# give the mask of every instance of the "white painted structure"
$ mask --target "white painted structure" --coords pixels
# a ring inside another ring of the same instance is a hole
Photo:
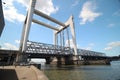
[[[68,28],[70,26],[72,37],[74,52],[75,52],[74,55],[77,55],[77,50],[76,41],[76,37],[74,25],[73,20],[73,16],[69,16],[71,17],[64,23],[61,22],[43,13],[35,9],[36,0],[30,0],[30,4],[26,18],[26,20],[25,20],[23,29],[21,41],[20,46],[20,51],[23,52],[25,51],[27,46],[27,42],[28,38],[31,25],[32,22],[36,23],[40,25],[42,25],[55,31],[54,36],[55,34],[54,38],[54,42],[55,46],[58,45],[58,34],[60,34],[60,38],[61,44],[60,42],[61,46],[64,46],[64,32],[62,32],[63,30]],[[33,18],[33,14],[35,14],[51,21],[59,25],[61,26],[59,27],[58,28],[45,23],[40,21]],[[68,43],[68,44],[70,48],[70,43],[68,29],[67,31]]]

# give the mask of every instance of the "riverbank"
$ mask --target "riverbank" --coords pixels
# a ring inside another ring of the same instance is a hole
[[[0,66],[0,80],[48,80],[48,79],[44,74],[44,73],[35,67],[33,66],[15,66],[17,67],[13,66]]]

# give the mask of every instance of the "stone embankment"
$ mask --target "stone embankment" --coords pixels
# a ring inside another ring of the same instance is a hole
[[[43,72],[36,68],[37,67],[31,66],[0,66],[0,80],[48,80],[48,79]]]

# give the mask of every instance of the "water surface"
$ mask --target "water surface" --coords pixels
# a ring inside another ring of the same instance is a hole
[[[65,66],[59,66],[59,67],[55,65],[42,65],[42,69],[49,79],[50,80],[120,80],[120,61],[115,61],[111,62],[111,65],[95,65],[79,66],[72,65],[68,66],[64,65]]]

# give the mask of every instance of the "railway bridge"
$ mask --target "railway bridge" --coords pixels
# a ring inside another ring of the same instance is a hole
[[[77,54],[79,55],[74,55],[74,49],[69,47],[58,46],[50,44],[41,43],[29,41],[28,43],[27,41],[27,47],[25,51],[21,53],[19,52],[21,51],[9,50],[0,50],[0,57],[1,61],[5,61],[8,64],[13,64],[11,63],[16,62],[17,58],[21,58],[19,57],[22,56],[22,59],[19,60],[19,63],[24,62],[28,62],[32,59],[34,58],[38,58],[41,59],[41,58],[46,60],[46,64],[82,64],[82,63],[86,64],[86,62],[91,61],[107,60],[110,60],[114,58],[107,57],[104,53],[98,52],[87,50],[81,49],[77,49]],[[115,57],[114,59],[116,59]]]
[[[73,20],[73,16],[70,16],[68,20],[65,22],[64,23],[59,21],[58,20],[47,15],[36,9],[35,10],[36,0],[30,0],[30,3],[29,8],[27,12],[26,18],[24,22],[21,39],[20,42],[20,46],[18,51],[10,50],[0,50],[0,61],[4,60],[9,62],[12,61],[19,62],[17,63],[23,62],[27,62],[28,58],[30,59],[33,58],[45,58],[47,63],[55,62],[57,60],[58,63],[61,64],[79,64],[81,60],[82,61],[97,60],[101,60],[110,59],[103,53],[86,50],[80,49],[77,48],[75,29]],[[30,41],[28,41],[29,34],[32,23],[32,22],[50,29],[54,31],[54,45],[49,44],[41,43]],[[45,18],[45,19],[50,21],[56,24],[59,27],[56,27],[52,25],[46,23],[36,19],[35,18],[33,15],[35,15],[39,17]],[[69,41],[66,43],[68,44],[66,47],[65,42],[65,41]],[[72,48],[70,42],[70,41],[72,41]],[[1,23],[0,24],[4,24],[3,25],[4,28],[4,25],[5,24]],[[1,35],[1,32],[0,33]]]

